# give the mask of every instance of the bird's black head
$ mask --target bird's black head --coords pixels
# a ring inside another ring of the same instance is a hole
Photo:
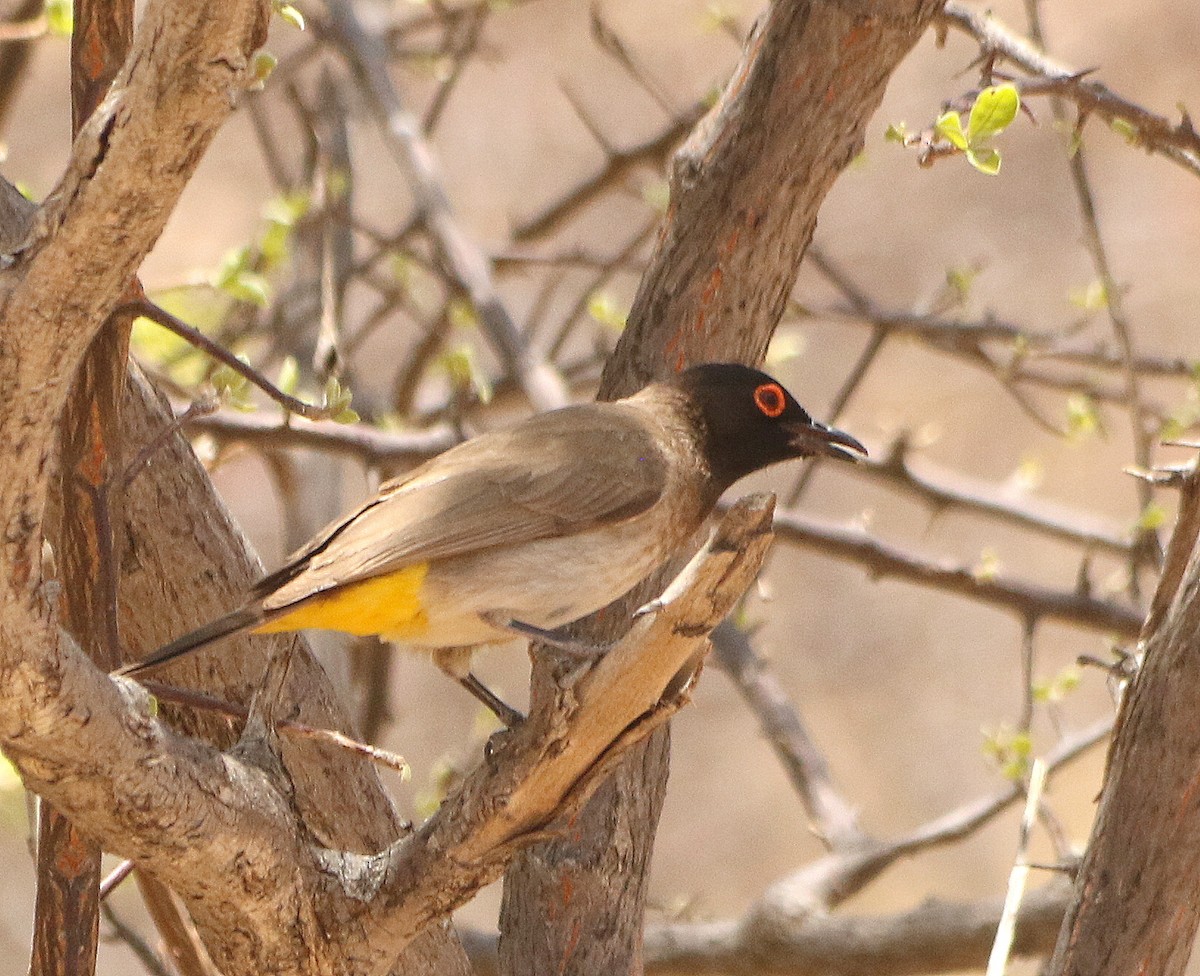
[[[679,374],[673,382],[685,395],[703,432],[701,442],[717,491],[722,491],[744,476],[772,464],[789,459],[818,455],[853,460],[855,451],[865,455],[867,450],[853,436],[814,420],[778,382],[762,372],[740,364],[714,363],[692,367]]]

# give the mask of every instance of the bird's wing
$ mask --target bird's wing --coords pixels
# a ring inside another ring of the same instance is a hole
[[[403,477],[382,487],[378,495],[329,528],[255,589],[268,610],[281,608],[327,590],[430,560],[574,533],[630,519],[657,503],[667,483],[667,462],[638,410],[619,404],[588,404],[540,415],[508,429],[486,434],[461,444]]]

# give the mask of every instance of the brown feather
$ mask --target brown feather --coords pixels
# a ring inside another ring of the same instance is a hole
[[[512,547],[536,540],[570,535],[629,520],[658,503],[667,484],[667,463],[655,439],[646,412],[624,404],[586,404],[532,417],[512,428],[481,435],[429,461],[406,476],[383,486],[376,497],[329,527],[279,571],[264,579],[256,589],[268,612],[329,590],[418,563],[458,556],[500,546]]]

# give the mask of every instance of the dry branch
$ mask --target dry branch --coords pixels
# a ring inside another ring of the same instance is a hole
[[[892,577],[931,588],[953,593],[1010,610],[1027,620],[1054,619],[1090,629],[1103,631],[1133,639],[1140,631],[1143,615],[1141,611],[1116,602],[1097,598],[1085,593],[1060,590],[977,571],[965,566],[928,561],[872,537],[863,530],[838,526],[798,512],[780,512],[777,517],[777,530],[781,539],[861,564],[875,578]]]
[[[1040,80],[1053,83],[1053,87],[1042,85],[1038,91],[1058,94],[1075,102],[1081,115],[1094,113],[1107,121],[1120,120],[1131,129],[1138,144],[1150,151],[1162,154],[1195,175],[1200,175],[1200,137],[1186,115],[1176,124],[1115,93],[1100,82],[1092,81],[1048,57],[1030,42],[1016,34],[988,13],[981,14],[961,3],[949,0],[939,18],[942,25],[951,26],[973,37],[987,54],[1007,59]]]
[[[1200,698],[1200,679],[1195,636],[1200,625],[1200,563],[1192,550],[1200,509],[1200,494],[1192,483],[1182,496],[1179,520],[1180,545],[1171,544],[1172,570],[1160,580],[1161,595],[1156,594],[1154,626],[1146,631],[1142,665],[1123,695],[1093,831],[1075,887],[1075,895],[1047,973],[1057,976],[1086,976],[1107,972],[1145,972],[1163,976],[1178,976],[1185,971],[1200,918],[1200,799],[1195,771],[1200,767],[1200,738],[1197,734],[1195,702]],[[1186,549],[1191,552],[1185,574],[1178,573]]]
[[[753,910],[745,916],[704,922],[657,923],[647,926],[644,949],[645,976],[836,976],[905,976],[976,969],[983,966],[1004,905],[999,899],[973,903],[929,901],[909,911],[891,915],[852,917],[805,911],[789,917],[761,918]],[[1052,945],[1070,895],[1066,884],[1050,884],[1027,895],[1018,914],[1014,955],[1025,957],[1045,956]],[[496,938],[480,933],[463,933],[477,976],[497,976]]]
[[[420,122],[405,109],[387,70],[386,49],[382,38],[365,30],[349,0],[333,0],[328,6],[331,39],[339,45],[371,100],[389,149],[401,168],[416,199],[420,219],[436,243],[444,263],[460,288],[468,294],[479,315],[481,326],[509,371],[514,375],[536,409],[545,410],[564,406],[568,401],[566,388],[554,368],[531,350],[496,290],[488,257],[461,225],[437,174],[432,151],[423,136]]]
[[[678,673],[702,651],[707,635],[755,577],[770,540],[771,501],[753,498],[734,509],[706,547],[629,636],[565,693],[565,701],[534,715],[508,738],[420,832],[373,856],[316,848],[268,764],[260,769],[256,744],[247,741],[228,755],[171,733],[152,717],[145,694],[127,681],[116,686],[93,668],[61,634],[58,645],[30,645],[26,660],[12,675],[15,693],[0,713],[0,734],[28,784],[51,798],[114,851],[137,861],[180,893],[210,942],[217,964],[229,975],[266,970],[277,973],[341,972],[347,966],[380,973],[423,927],[496,876],[519,845],[546,828],[562,810],[580,804],[621,751],[656,728],[683,700],[659,701]],[[257,932],[253,941],[211,937],[230,932]],[[237,885],[239,898],[221,897],[222,887]],[[122,784],[114,798],[109,777]]]
[[[767,7],[747,39],[743,57],[718,101],[670,163],[670,204],[618,346],[607,363],[598,396],[605,400],[627,395],[654,378],[697,362],[711,361],[760,362],[790,294],[821,203],[836,177],[862,147],[867,120],[881,101],[886,81],[940,6],[940,0],[832,5],[800,0],[780,0]],[[573,972],[630,971],[638,966],[648,863],[665,785],[669,742],[665,731],[634,752],[579,818],[577,837],[538,846],[508,871],[501,914],[501,960],[510,972],[550,972],[567,966]],[[589,628],[593,637],[609,638],[624,625],[623,616],[647,595],[643,588]],[[545,677],[535,668],[534,693]]]

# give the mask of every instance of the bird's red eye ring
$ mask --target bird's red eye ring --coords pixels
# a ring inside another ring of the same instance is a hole
[[[759,410],[766,416],[770,418],[779,417],[784,411],[786,407],[786,396],[781,386],[776,383],[766,383],[757,387],[754,392],[754,401]]]

